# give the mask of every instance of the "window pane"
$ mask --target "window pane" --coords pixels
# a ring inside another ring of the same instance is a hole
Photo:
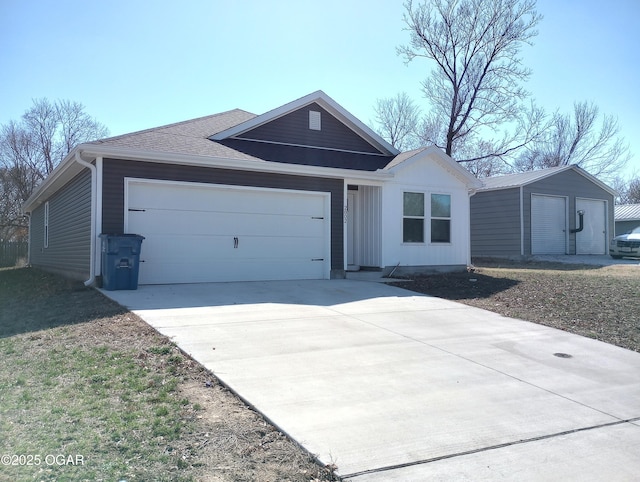
[[[445,220],[431,219],[431,242],[437,243],[439,242],[443,242],[447,243],[451,242],[450,235],[450,220]]]
[[[405,218],[403,221],[403,242],[413,242],[420,243],[424,242],[424,219],[417,219]]]
[[[431,194],[431,217],[451,217],[451,199],[450,195],[440,194]]]
[[[404,216],[424,216],[424,193],[418,193],[404,192],[404,204],[403,210]]]

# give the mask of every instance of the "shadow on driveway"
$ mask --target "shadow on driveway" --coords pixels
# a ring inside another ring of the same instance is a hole
[[[148,310],[180,308],[213,307],[243,305],[277,304],[296,305],[330,306],[389,296],[390,290],[388,286],[376,283],[366,283],[348,280],[300,280],[295,281],[226,282],[170,285],[140,285],[136,291],[102,291],[105,295],[132,310]],[[391,289],[396,298],[412,297],[418,294],[399,289]]]

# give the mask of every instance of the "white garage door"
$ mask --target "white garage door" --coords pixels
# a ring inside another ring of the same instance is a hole
[[[584,211],[583,220],[583,231],[576,233],[576,250],[577,254],[591,254],[598,255],[607,254],[606,249],[606,203],[604,200],[582,199],[576,199],[576,211],[580,210]],[[578,216],[576,213],[576,222],[578,222]]]
[[[566,198],[557,196],[548,196],[531,194],[531,244],[532,254],[566,254],[566,244],[567,240],[566,219],[567,215],[566,206]]]
[[[139,284],[150,284],[293,279],[321,279],[329,277],[330,265],[329,194],[313,192],[183,183],[133,180],[127,179],[125,210],[125,232],[139,234],[146,238],[142,244]]]

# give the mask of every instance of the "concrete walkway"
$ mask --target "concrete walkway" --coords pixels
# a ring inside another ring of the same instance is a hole
[[[607,255],[536,255],[530,257],[530,261],[536,261],[557,262],[567,264],[577,264],[602,266],[623,265],[630,265],[640,267],[640,259],[636,258],[632,258],[614,259]]]
[[[418,295],[386,284],[347,280],[142,286],[136,291],[104,292],[133,311],[179,345],[280,428],[325,462],[337,465],[339,475],[354,482],[448,480],[637,480],[640,468],[640,354],[586,338],[436,298]]]

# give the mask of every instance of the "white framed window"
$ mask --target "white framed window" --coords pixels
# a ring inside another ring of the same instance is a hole
[[[48,248],[49,240],[49,201],[46,201],[44,207],[44,248]]]
[[[431,194],[431,243],[451,243],[451,196],[447,194]]]
[[[408,192],[403,192],[403,243],[424,243],[425,206],[425,197],[424,193]]]

